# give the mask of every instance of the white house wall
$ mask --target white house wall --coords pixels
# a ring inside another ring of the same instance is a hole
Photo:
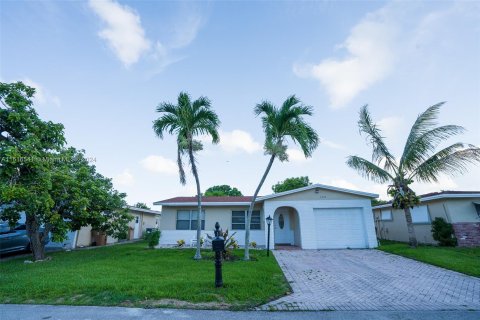
[[[265,217],[269,216],[273,217],[276,209],[284,206],[291,207],[297,210],[300,226],[301,245],[303,249],[316,249],[316,226],[314,213],[314,209],[319,208],[360,208],[362,211],[362,217],[364,222],[366,234],[366,242],[368,248],[374,248],[378,246],[372,212],[370,199],[366,198],[360,199],[316,200],[298,200],[292,199],[291,201],[267,200],[264,203],[264,213]],[[271,226],[270,247],[274,248],[274,228]],[[267,232],[265,232],[265,244],[266,242]],[[333,233],[331,236],[336,237]]]
[[[184,240],[187,246],[190,246],[192,240],[196,238],[196,230],[162,230],[161,232],[160,245],[172,245],[176,244],[178,240]],[[250,242],[255,241],[258,246],[265,246],[266,243],[264,230],[250,230]],[[244,246],[245,242],[245,230],[229,230],[230,233],[236,232],[234,238],[240,246]],[[213,236],[214,232],[212,231],[202,231],[201,236],[203,239],[207,238],[207,234]]]

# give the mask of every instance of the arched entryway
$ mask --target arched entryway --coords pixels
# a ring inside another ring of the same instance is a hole
[[[298,213],[296,209],[292,207],[284,206],[276,209],[274,215],[273,227],[274,231],[274,244],[276,248],[287,247],[294,247],[301,248],[300,224],[299,217]]]

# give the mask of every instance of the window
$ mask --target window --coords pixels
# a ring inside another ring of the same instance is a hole
[[[415,208],[411,209],[412,221],[414,223],[429,223],[430,221],[428,210],[427,206],[421,206],[417,207],[413,207]]]
[[[247,211],[232,211],[232,230],[245,230],[246,218]],[[250,228],[252,230],[260,230],[261,228],[261,224],[260,211],[252,211],[252,214]]]
[[[392,220],[392,211],[390,210],[381,210],[381,218],[379,218],[383,221],[388,220]]]
[[[232,211],[232,229],[239,230],[244,230],[245,228],[245,220],[246,214],[245,216],[245,211]]]
[[[198,211],[196,210],[178,210],[177,213],[176,229],[179,230],[196,230],[197,228]],[[202,211],[201,220],[202,221],[201,225],[201,229],[204,230],[205,228],[205,211]]]
[[[280,214],[279,217],[279,225],[280,229],[283,229],[284,227],[284,218],[283,214]]]
[[[474,206],[475,206],[478,217],[480,217],[480,202],[473,202]]]

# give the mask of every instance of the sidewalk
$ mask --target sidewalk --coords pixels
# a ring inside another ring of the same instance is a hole
[[[384,320],[388,319],[403,320],[475,320],[480,319],[480,312],[466,311],[417,311],[413,312],[405,311],[367,311],[363,312],[341,311],[330,312],[326,311],[310,312],[278,312],[256,311],[246,312],[199,310],[153,309],[128,308],[116,307],[64,306],[34,305],[10,305],[0,305],[0,320],[102,320],[108,319],[123,320],[151,320],[155,319],[162,320],[187,319],[223,320],[227,319],[244,320],[248,319],[257,320],[284,320],[288,319],[305,320],[323,319],[328,320],[344,320],[348,319],[363,320]]]

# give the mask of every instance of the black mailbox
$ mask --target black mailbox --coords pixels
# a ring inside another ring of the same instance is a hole
[[[221,237],[215,237],[212,241],[212,250],[216,252],[222,252],[225,250],[224,239]]]
[[[215,253],[215,287],[223,287],[222,266],[222,253],[224,252],[225,248],[225,243],[224,239],[221,235],[220,226],[218,222],[216,222],[215,227],[215,237],[212,241],[212,249]]]

